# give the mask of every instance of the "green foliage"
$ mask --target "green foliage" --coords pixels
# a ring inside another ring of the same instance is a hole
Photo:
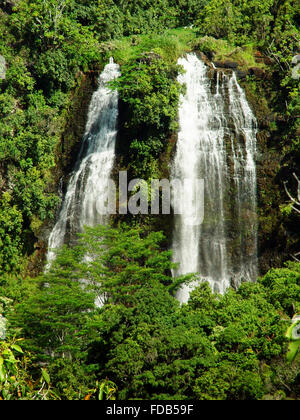
[[[231,61],[239,63],[239,68],[247,70],[252,66],[257,67],[265,68],[264,63],[257,63],[254,56],[255,50],[255,44],[251,44],[245,45],[241,47],[236,47],[226,40],[222,39],[217,39],[213,37],[209,36],[203,36],[205,37],[197,38],[192,41],[192,47],[196,50],[201,51],[211,59],[215,61]]]
[[[294,54],[298,52],[299,46],[299,27],[298,25],[300,13],[300,7],[298,2],[293,0],[286,0],[277,5],[276,12],[274,15],[274,23],[270,37],[269,52],[275,55],[277,63],[280,62],[281,67],[284,66],[284,71],[290,69],[291,61]]]
[[[294,312],[300,312],[299,299],[300,301],[300,268],[298,263],[288,263],[286,268],[271,270],[262,280],[262,284],[268,289],[268,297],[271,303],[277,308],[283,312],[292,316]]]
[[[104,323],[100,328],[104,335],[109,330],[111,321],[104,319],[108,315],[110,320],[114,311],[106,311],[110,307],[115,308],[116,314],[121,310],[117,317],[129,317],[127,324],[138,321],[144,325],[153,318],[158,320],[163,310],[167,314],[171,305],[178,309],[178,303],[169,293],[177,289],[184,279],[174,279],[165,272],[174,266],[170,260],[170,252],[159,252],[159,245],[163,236],[159,233],[152,233],[143,239],[140,231],[124,229],[116,230],[103,227],[94,228],[90,228],[83,234],[77,247],[70,249],[63,247],[49,271],[36,281],[37,287],[35,293],[16,306],[16,310],[9,318],[12,328],[16,331],[21,327],[20,334],[26,338],[24,346],[35,353],[41,360],[49,360],[51,375],[56,384],[57,389],[67,398],[74,397],[74,392],[64,384],[61,372],[69,372],[72,379],[81,372],[77,368],[78,358],[83,359],[89,342],[93,343],[97,336],[98,327]],[[95,294],[104,297],[107,302],[103,316],[91,311],[94,307]],[[72,365],[64,363],[64,367],[57,368],[60,358],[73,360],[74,368],[73,374],[70,369]],[[88,256],[89,262],[83,262],[83,256]],[[126,329],[126,325],[121,322],[120,327]],[[74,388],[76,389],[77,383],[75,379]],[[85,278],[85,283],[79,280]],[[115,326],[115,320],[111,319]]]
[[[13,341],[9,343],[2,341],[0,343],[0,400],[54,400],[58,398],[51,389],[50,381],[50,377],[48,373],[45,369],[41,369],[41,378],[36,381],[29,375],[28,366],[31,361],[29,355],[24,354],[23,349],[16,343],[19,341]]]
[[[177,116],[179,95],[182,91],[176,80],[179,70],[175,65],[177,58],[192,48],[198,48],[205,52],[213,51],[217,60],[229,58],[237,61],[244,67],[264,65],[255,63],[253,53],[258,46],[274,60],[274,65],[281,73],[280,108],[282,103],[287,103],[287,114],[293,122],[285,136],[289,141],[291,154],[299,154],[295,117],[298,113],[298,83],[291,78],[291,58],[296,52],[298,5],[294,0],[279,2],[272,0],[246,2],[239,0],[206,1],[186,0],[160,0],[154,3],[147,0],[130,1],[110,0],[53,0],[19,0],[13,10],[4,5],[0,5],[0,53],[7,61],[7,80],[0,80],[0,155],[1,163],[0,188],[12,196],[11,204],[22,214],[23,220],[19,243],[26,243],[25,236],[36,234],[44,221],[52,217],[58,201],[53,193],[56,181],[53,169],[60,156],[55,157],[55,148],[61,140],[71,91],[75,87],[77,75],[88,70],[99,70],[111,55],[123,66],[121,79],[117,82],[124,108],[122,127],[120,134],[124,166],[136,176],[148,179],[158,176],[161,169],[159,161],[168,147],[168,140],[177,128]],[[192,44],[196,31],[190,27],[183,29],[183,25],[196,27],[198,33],[224,39],[205,38]],[[33,248],[26,245],[22,249],[23,254],[31,253]]]
[[[11,19],[12,25],[12,29],[18,39],[24,40],[25,44],[30,46],[30,54],[35,61],[34,74],[37,80],[37,84],[48,93],[60,88],[67,91],[73,86],[76,73],[81,69],[91,68],[98,58],[99,46],[92,33],[89,28],[81,24],[76,18],[72,12],[76,6],[76,1],[72,0],[57,0],[49,2],[41,1],[32,2],[25,0],[19,2]]]
[[[99,226],[95,228],[86,228],[86,232],[80,236],[80,240],[77,252],[86,255],[90,262],[81,265],[86,280],[97,286],[97,293],[105,297],[105,301],[110,304],[123,305],[127,307],[135,306],[140,294],[148,293],[155,286],[159,289],[165,288],[167,292],[177,289],[184,279],[174,279],[168,274],[172,268],[177,267],[171,261],[171,251],[160,251],[160,245],[164,238],[162,233],[152,232],[144,237],[140,228],[131,229],[125,228],[113,229],[109,227]]]
[[[161,31],[163,28],[173,26],[176,18],[176,9],[170,5],[168,0],[158,0],[154,3],[148,0],[133,2],[129,0],[122,1],[116,0],[109,0],[105,2],[101,2],[100,9],[99,24],[96,26],[102,33],[111,38],[119,37],[123,35],[127,36],[133,34],[138,34],[153,31]]]
[[[102,39],[109,39],[120,38],[123,36],[157,33],[163,33],[166,28],[174,28],[193,24],[194,20],[202,8],[205,1],[193,0],[157,0],[153,2],[150,0],[139,0],[133,2],[129,0],[107,0],[100,3],[97,13],[97,22],[94,27],[101,33]]]
[[[295,360],[299,352],[300,346],[300,341],[298,331],[300,327],[300,323],[299,320],[295,322],[294,323],[294,319],[292,324],[288,329],[286,333],[286,337],[290,340],[289,346],[289,350],[287,354],[287,361],[291,363]]]
[[[23,234],[33,220],[39,219],[44,220],[52,215],[57,203],[55,195],[47,191],[47,185],[50,179],[50,170],[54,165],[54,151],[57,141],[54,131],[55,116],[54,110],[47,106],[44,98],[41,92],[29,93],[26,98],[26,104],[25,109],[15,97],[11,95],[8,88],[4,93],[0,93],[0,112],[1,116],[0,127],[0,155],[1,163],[0,184],[3,194],[1,200],[0,211],[2,247],[1,247],[0,270],[11,271],[18,265],[20,255],[28,251],[22,246]]]
[[[70,73],[69,62],[67,58],[64,53],[60,49],[59,51],[53,50],[49,50],[44,53],[40,55],[37,62],[36,73],[41,86],[44,86],[51,91],[57,88],[62,88],[66,90],[70,89],[73,85],[74,81],[74,74]]]
[[[165,30],[163,34],[152,33],[147,35],[137,35],[129,37],[124,37],[111,41],[105,43],[103,48],[108,50],[106,54],[109,56],[113,56],[115,60],[121,64],[125,64],[134,59],[138,59],[143,53],[148,52],[156,53],[169,64],[175,64],[180,56],[190,51],[190,43],[196,36],[195,31],[191,28],[176,28],[178,29]]]
[[[78,400],[91,399],[91,397],[96,400],[96,394],[98,390],[94,389],[96,380],[91,369],[87,369],[83,359],[78,360],[66,358],[61,358],[56,356],[56,357],[49,360],[47,369],[50,374],[52,384],[55,384],[55,393],[63,400]]]
[[[185,281],[189,281],[190,277],[173,279],[170,272],[173,267],[170,252],[159,250],[163,235],[153,232],[147,235],[139,229],[133,229],[125,226],[115,229],[101,226],[87,229],[80,237],[76,247],[61,249],[50,270],[36,282],[36,286],[8,317],[11,327],[25,338],[23,347],[35,352],[37,360],[47,361],[53,388],[63,399],[102,399],[109,383],[100,378],[109,378],[118,388],[116,397],[120,399],[169,399],[234,400],[277,399],[279,394],[293,398],[298,397],[297,379],[300,369],[297,359],[292,368],[285,362],[288,344],[285,334],[291,317],[299,304],[299,264],[289,264],[286,268],[271,271],[256,284],[244,283],[238,291],[230,290],[223,296],[213,294],[208,284],[201,284],[192,294],[189,303],[181,307],[172,294]],[[94,308],[94,296],[101,296],[102,304],[100,308]],[[10,298],[16,295],[11,286]]]
[[[67,249],[63,249],[50,270],[39,279],[35,280],[37,283],[36,293],[24,302],[17,305],[15,317],[12,318],[13,325],[22,325],[22,332],[26,338],[25,346],[38,353],[41,358],[47,359],[48,355],[60,355],[71,359],[78,358],[82,350],[87,317],[87,312],[93,308],[94,304],[94,294],[84,288],[80,281],[80,272],[73,271],[72,263],[78,263],[79,257],[72,251]]]
[[[131,62],[122,67],[122,76],[112,85],[118,89],[121,99],[130,106],[130,114],[128,124],[128,128],[139,128],[141,125],[153,127],[158,130],[169,131],[173,129],[174,120],[176,120],[177,114],[179,94],[181,89],[175,79],[179,72],[179,66],[168,66],[160,57],[149,54],[149,56],[142,57],[137,61]]]
[[[285,119],[285,130],[279,120],[270,127],[273,136],[282,138],[285,167],[297,169],[300,150],[297,134],[297,118],[299,114],[298,81],[291,78],[291,59],[297,53],[299,6],[297,1],[187,0],[121,0],[19,0],[13,12],[2,2],[0,6],[0,53],[7,61],[6,79],[0,81],[0,309],[7,319],[9,342],[0,341],[0,399],[57,399],[57,394],[63,399],[109,399],[113,398],[230,400],[261,399],[299,399],[299,355],[291,365],[286,363],[287,342],[285,335],[291,317],[300,310],[300,264],[288,264],[285,268],[272,270],[256,284],[243,284],[238,291],[229,290],[224,296],[213,295],[207,284],[200,285],[193,293],[189,303],[180,307],[173,294],[185,279],[172,279],[171,253],[161,250],[164,237],[155,231],[147,235],[140,229],[112,229],[100,227],[86,230],[75,247],[62,249],[48,272],[34,280],[11,274],[23,270],[22,255],[32,252],[27,239],[52,217],[57,204],[54,188],[56,148],[61,139],[69,104],[78,74],[91,70],[98,72],[110,55],[122,66],[122,76],[112,85],[120,92],[122,111],[120,138],[124,165],[136,176],[148,179],[159,174],[159,160],[168,147],[168,140],[176,130],[179,96],[183,91],[176,79],[181,70],[176,64],[177,58],[194,48],[216,59],[238,61],[240,68],[267,67],[264,63],[255,63],[254,52],[258,49],[274,61],[276,98],[271,98],[272,109]],[[95,296],[101,296],[105,303],[100,309],[94,306]],[[15,335],[25,338],[22,348],[11,338]],[[194,25],[201,38],[195,39],[195,29],[178,27]],[[289,217],[289,208],[281,206],[284,217]],[[253,85],[257,97],[256,80],[248,80]],[[47,363],[42,372],[38,366],[40,362]],[[32,354],[23,353],[27,348]]]
[[[145,62],[139,77],[140,82],[148,85],[148,91],[143,92],[137,88],[134,94],[137,102],[128,103],[133,120],[139,120],[139,125],[134,133],[128,129],[128,148],[132,141],[131,156],[139,163],[135,169],[137,175],[152,175],[158,171],[157,159],[164,147],[168,133],[176,128],[176,123],[179,89],[175,80],[177,73],[174,65],[178,56],[188,49],[187,44],[193,35],[191,30],[170,31],[167,35],[159,36],[157,32],[164,33],[170,27],[174,29],[183,18],[186,22],[196,14],[196,2],[188,0],[181,2],[182,12],[173,1],[161,0],[155,4],[144,0],[136,2],[70,0],[38,1],[19,0],[13,10],[1,4],[0,9],[0,54],[5,57],[7,64],[6,80],[0,80],[0,157],[1,161],[0,176],[0,190],[10,193],[12,208],[22,215],[22,226],[15,238],[16,243],[25,245],[15,248],[15,261],[22,254],[31,254],[34,246],[29,246],[27,238],[38,232],[43,223],[52,217],[57,205],[57,197],[53,194],[55,178],[53,169],[59,157],[55,156],[56,147],[60,141],[71,91],[75,86],[79,72],[102,68],[102,64],[111,53],[121,63],[126,63],[128,70],[124,69],[125,79],[132,77],[129,83],[133,83],[137,67],[133,69],[129,77],[129,66],[139,66],[134,60],[145,52],[153,50],[163,57],[147,69]],[[149,126],[145,142],[141,143],[143,123]],[[3,259],[2,268],[10,269],[16,266],[15,262],[8,266]],[[101,43],[114,38],[115,45]],[[117,37],[131,36],[118,42]],[[12,255],[8,254],[6,260],[10,259]],[[152,83],[158,84],[154,89]],[[123,58],[127,50],[128,56]]]
[[[275,39],[276,43],[286,42],[286,37],[292,37],[296,32],[295,20],[298,12],[296,2],[292,0],[285,0],[282,4],[273,0],[266,0],[262,1],[258,0],[247,2],[240,0],[210,0],[200,12],[199,16],[198,27],[202,34],[212,36],[218,38],[225,38],[233,44],[242,45],[249,43],[249,40],[254,41],[259,45],[265,45]],[[284,35],[279,37],[278,27],[281,25]],[[284,27],[282,26],[284,20]]]
[[[4,193],[1,201],[0,202],[0,273],[17,269],[20,262],[20,256],[22,249],[22,245],[20,241],[20,237],[22,230],[22,220],[23,222],[22,214],[18,210],[16,206],[11,206],[11,197],[9,193]]]
[[[125,135],[128,140],[130,152],[130,162],[136,162],[135,175],[147,177],[151,177],[151,169],[153,166],[153,160],[158,158],[162,151],[168,137],[177,127],[177,120],[179,97],[184,90],[176,79],[181,69],[178,65],[167,64],[159,55],[152,53],[142,55],[139,59],[130,61],[122,67],[122,76],[112,83],[113,87],[118,89],[120,98],[126,105],[126,114]]]
[[[110,377],[120,387],[119,397],[123,399],[134,398],[148,399],[155,398],[189,398],[212,399],[261,399],[266,392],[266,381],[261,370],[261,363],[269,363],[279,358],[284,358],[287,350],[287,342],[285,338],[286,322],[281,320],[282,313],[274,303],[270,287],[264,287],[265,278],[259,284],[243,284],[237,293],[231,290],[224,296],[213,295],[208,285],[204,284],[193,292],[189,304],[178,310],[166,295],[164,289],[158,290],[153,282],[150,290],[145,285],[134,293],[139,299],[134,299],[127,288],[122,291],[123,299],[104,306],[92,323],[93,327],[98,330],[99,337],[92,346],[89,355],[89,362],[93,364],[98,363],[100,374]],[[289,289],[285,293],[295,302],[299,302],[299,296],[295,296],[293,290]],[[110,287],[108,293],[117,286],[118,295],[122,290],[115,280]],[[275,378],[277,367],[272,366]],[[271,283],[275,287],[276,282],[274,278]],[[124,298],[129,292],[130,300]],[[118,241],[115,237],[116,247]]]
[[[112,381],[106,380],[99,385],[99,390],[98,399],[101,401],[105,399],[108,400],[115,400],[115,396],[113,395],[117,392],[117,388],[116,386]]]
[[[31,75],[28,71],[25,64],[23,59],[21,57],[17,57],[12,60],[9,66],[7,72],[7,81],[9,85],[7,91],[13,95],[19,94],[20,95],[32,92],[34,88],[35,82]]]
[[[194,391],[199,399],[232,399],[237,400],[261,399],[264,393],[264,383],[260,370],[261,361],[268,361],[283,354],[286,348],[284,333],[285,324],[281,322],[279,313],[269,302],[266,289],[259,284],[243,284],[237,292],[230,290],[223,296],[212,295],[208,285],[203,285],[192,293],[191,299],[188,305],[200,318],[209,317],[208,332],[210,339],[216,350],[216,364],[208,370],[196,380]]]
[[[255,400],[260,399],[263,395],[263,382],[257,372],[252,372],[239,367],[234,363],[225,361],[206,372],[196,380],[194,391],[198,400]]]

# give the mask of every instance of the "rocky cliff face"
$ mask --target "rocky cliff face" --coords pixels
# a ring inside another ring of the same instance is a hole
[[[300,230],[299,221],[295,218],[289,219],[281,213],[281,208],[287,203],[288,198],[284,189],[284,182],[291,178],[294,163],[287,158],[286,151],[289,146],[287,136],[292,120],[287,117],[286,104],[282,103],[278,92],[280,83],[278,75],[272,66],[273,61],[256,51],[255,56],[258,67],[252,66],[247,66],[243,63],[227,58],[222,61],[212,61],[217,69],[211,69],[212,80],[216,79],[215,73],[220,70],[225,73],[235,71],[241,85],[245,90],[248,101],[257,119],[258,125],[257,143],[258,151],[256,159],[257,167],[258,198],[259,234],[259,265],[260,273],[264,274],[272,267],[279,267],[287,260],[291,259],[292,254],[300,248],[299,239],[295,233]],[[210,60],[204,56],[207,63],[211,67]],[[213,53],[210,58],[213,60]],[[263,63],[263,68],[259,66]]]
[[[287,200],[286,194],[284,190],[284,182],[290,175],[289,164],[283,165],[284,153],[284,144],[283,137],[288,123],[283,108],[278,107],[277,86],[278,81],[276,73],[271,69],[269,59],[257,53],[255,59],[258,64],[258,68],[252,65],[248,67],[229,58],[223,61],[216,61],[199,52],[202,58],[210,68],[210,76],[212,80],[212,89],[218,72],[230,73],[235,71],[241,85],[245,90],[248,101],[257,119],[258,125],[257,143],[258,147],[257,162],[258,196],[259,236],[259,267],[261,275],[271,268],[282,265],[298,247],[297,238],[291,233],[297,228],[281,214],[281,207]],[[65,117],[66,122],[57,154],[57,167],[56,171],[57,191],[60,187],[63,193],[78,152],[85,126],[87,111],[91,96],[97,85],[97,78],[95,73],[90,73],[82,76],[74,93],[70,107]],[[139,221],[150,229],[163,230],[167,236],[166,247],[170,246],[173,218],[169,216],[158,217],[150,216]],[[163,178],[169,177],[170,163],[174,154],[177,136],[173,135],[166,143],[165,149],[158,162],[159,171]],[[123,168],[123,155],[127,153],[126,146],[122,140],[122,129],[126,121],[126,108],[121,103],[119,123],[121,128],[117,148],[117,158],[114,170],[116,178],[119,170]],[[44,230],[42,236],[43,247],[50,228],[48,225]],[[265,64],[264,68],[259,67],[261,63]]]
[[[92,95],[97,87],[97,79],[98,73],[92,72],[78,75],[77,82],[77,86],[72,93],[69,104],[62,117],[61,139],[57,147],[56,154],[56,165],[54,173],[54,181],[48,188],[61,197],[65,192],[70,175],[74,167],[84,133],[87,117],[88,109]],[[47,251],[48,238],[57,218],[59,208],[58,206],[56,216],[53,220],[49,220],[44,223],[42,227],[36,235],[35,251],[30,260],[28,270],[31,275],[38,274],[43,268]]]

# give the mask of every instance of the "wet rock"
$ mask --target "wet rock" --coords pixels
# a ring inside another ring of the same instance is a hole
[[[214,62],[215,66],[217,67],[229,69],[233,69],[234,70],[238,68],[239,67],[239,63],[232,61],[227,60],[225,61],[218,61]]]
[[[246,79],[246,78],[248,74],[248,72],[247,71],[237,70],[236,73],[237,77],[242,80]]]
[[[0,54],[0,79],[4,80],[5,78],[6,80],[6,72],[7,68],[6,63],[6,59],[2,56]]]
[[[224,68],[223,63],[223,62],[216,61],[212,62],[214,63],[215,67],[220,68]]]
[[[265,58],[264,56],[264,64],[270,66],[272,66],[275,62],[275,60],[271,58],[266,56]]]
[[[271,74],[263,69],[262,69],[258,67],[251,67],[249,70],[249,74],[254,76],[260,79],[265,79],[270,80],[271,76]]]
[[[214,69],[213,65],[212,64],[211,59],[207,55],[202,52],[196,52],[196,54],[209,68]]]
[[[265,59],[261,52],[257,51],[254,54],[254,58],[256,63],[264,63],[264,59]]]

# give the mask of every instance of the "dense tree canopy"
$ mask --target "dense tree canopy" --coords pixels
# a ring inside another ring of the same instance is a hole
[[[300,311],[300,263],[286,263],[284,268],[274,268],[253,284],[244,284],[237,290],[229,289],[224,296],[213,294],[207,284],[201,284],[192,294],[189,303],[181,306],[173,295],[182,282],[190,281],[191,277],[174,279],[171,274],[174,264],[166,247],[169,239],[155,229],[153,220],[127,220],[128,225],[120,225],[120,220],[114,220],[115,228],[101,226],[86,229],[74,247],[58,250],[57,257],[49,271],[32,278],[43,271],[43,245],[59,206],[59,178],[67,179],[72,165],[64,167],[62,154],[71,151],[71,163],[82,139],[72,125],[76,126],[89,90],[111,55],[122,67],[122,76],[110,86],[119,91],[121,112],[118,168],[129,170],[133,176],[149,179],[161,176],[167,169],[178,124],[178,104],[184,89],[176,80],[182,69],[176,64],[179,57],[194,49],[221,63],[231,60],[241,65],[247,95],[264,110],[260,143],[282,154],[275,177],[279,189],[271,198],[263,190],[261,201],[277,214],[276,220],[261,216],[262,227],[271,235],[267,239],[271,249],[274,232],[283,231],[287,244],[299,242],[299,216],[293,212],[283,186],[286,180],[289,191],[296,191],[292,171],[298,174],[300,157],[299,128],[299,80],[292,75],[292,58],[299,53],[299,2],[291,0],[86,0],[8,0],[0,3],[0,63],[5,63],[5,75],[0,71],[0,315],[7,319],[7,338],[0,341],[0,399],[100,399],[117,397],[121,399],[192,399],[211,400],[300,399],[300,354],[292,363],[287,362],[288,339],[286,333],[293,316]],[[71,146],[65,149],[66,138],[72,138]],[[100,296],[103,306],[94,307]],[[74,104],[80,102],[79,111]]]
[[[2,289],[15,305],[15,310],[6,312],[10,323],[10,334],[18,333],[24,340],[22,347],[35,355],[36,361],[47,360],[53,392],[64,398],[78,398],[79,388],[82,397],[99,381],[108,378],[118,386],[118,398],[167,399],[255,399],[299,396],[300,362],[294,362],[293,371],[285,360],[288,342],[284,335],[300,302],[300,269],[298,263],[291,263],[286,268],[271,271],[256,284],[244,283],[238,291],[229,290],[223,297],[212,293],[208,284],[203,284],[192,293],[189,303],[180,307],[173,294],[180,284],[190,279],[172,279],[169,270],[172,266],[169,252],[159,252],[159,245],[164,237],[159,233],[144,235],[142,231],[123,226],[120,230],[101,227],[86,229],[76,247],[62,249],[51,269],[30,288],[24,288],[21,294],[16,295],[16,280],[7,280]],[[104,305],[93,309],[96,296],[100,296]]]

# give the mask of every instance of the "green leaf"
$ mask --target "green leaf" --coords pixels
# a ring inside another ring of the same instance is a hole
[[[3,382],[5,381],[5,376],[3,366],[1,366],[0,369],[0,381]]]
[[[48,373],[45,369],[42,369],[42,376],[44,380],[45,380],[48,385],[50,384],[50,377]]]
[[[20,346],[19,346],[15,344],[14,344],[10,346],[12,347],[11,348],[19,353],[23,354],[23,351]]]

